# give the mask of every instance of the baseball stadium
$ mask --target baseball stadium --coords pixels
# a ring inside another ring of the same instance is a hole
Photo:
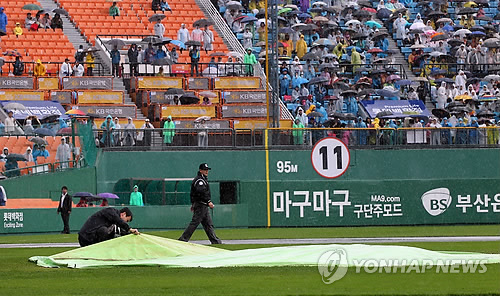
[[[236,0],[15,0],[0,1],[0,216],[4,218],[0,228],[0,295],[490,295],[500,295],[500,2],[480,0]]]

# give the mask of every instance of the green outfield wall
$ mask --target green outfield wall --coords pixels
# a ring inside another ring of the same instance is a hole
[[[167,206],[153,205],[133,209],[135,217],[132,223],[135,227],[153,229],[178,229],[186,226],[190,218],[189,199],[186,187],[196,173],[199,163],[206,162],[212,167],[209,177],[216,207],[213,213],[216,227],[319,226],[408,225],[441,224],[500,224],[500,149],[421,149],[417,150],[353,150],[349,152],[349,166],[340,177],[332,179],[325,178],[313,167],[310,150],[278,151],[186,151],[164,152],[100,152],[97,158],[95,170],[89,169],[2,181],[10,198],[34,197],[39,198],[54,197],[47,191],[58,191],[62,184],[70,184],[71,191],[111,192],[117,189],[117,184],[151,184],[159,181],[169,193],[156,192],[156,199],[151,197],[151,204],[167,201]],[[4,210],[0,208],[0,214],[4,219],[4,228],[0,227],[0,233],[59,231],[63,225],[53,209],[34,209]],[[71,218],[71,230],[77,230],[95,208],[83,209],[74,209]],[[221,183],[235,183],[235,199],[230,203],[223,203]],[[127,205],[128,200],[126,191],[115,206]],[[176,179],[180,180],[176,194],[170,192]],[[8,217],[19,217],[21,212],[23,221],[11,221]],[[23,227],[13,228],[10,223],[23,223]],[[175,202],[171,200],[175,194]]]

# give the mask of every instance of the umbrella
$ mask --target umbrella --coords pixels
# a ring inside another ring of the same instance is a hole
[[[329,81],[329,79],[324,77],[315,77],[311,79],[308,84],[315,84],[324,83]]]
[[[372,15],[369,11],[365,10],[359,10],[355,11],[352,15],[353,17],[360,18],[368,18]]]
[[[144,38],[143,37],[142,42],[148,43],[152,43],[156,42],[159,38],[156,36],[148,36]]]
[[[26,110],[26,107],[20,103],[11,102],[4,105],[3,108],[7,110]]]
[[[36,4],[27,4],[22,7],[23,10],[39,11],[44,9],[43,8]]]
[[[353,50],[354,49],[358,52],[362,52],[362,49],[360,47],[354,46],[350,46],[345,49],[349,52]]]
[[[426,46],[422,44],[415,44],[410,47],[412,49],[421,49],[426,48]]]
[[[165,93],[165,94],[178,95],[183,95],[185,93],[183,89],[177,88],[169,88]]]
[[[472,27],[468,29],[471,31],[485,31],[485,30],[482,26],[478,25],[474,25],[476,26],[472,26]]]
[[[368,21],[364,23],[366,24],[364,25],[366,25],[373,28],[381,28],[382,26],[382,25],[375,21]]]
[[[387,80],[389,81],[394,80],[399,80],[401,79],[399,75],[391,74],[393,75],[388,76]]]
[[[305,78],[301,77],[300,77],[296,79],[295,82],[300,85],[301,84],[305,84],[309,82],[309,80]]]
[[[167,17],[163,14],[155,14],[153,15],[152,16],[148,18],[149,22],[154,23],[158,21],[160,21]]]
[[[491,117],[495,116],[495,113],[494,113],[489,110],[484,110],[480,112],[476,115],[479,117]]]
[[[358,96],[362,97],[363,96],[370,95],[376,92],[375,91],[375,90],[371,88],[367,88],[369,89],[364,89],[359,92],[358,95]]]
[[[355,120],[356,118],[357,117],[353,114],[351,113],[347,113],[336,112],[328,114],[328,117],[338,118],[342,120]]]
[[[62,15],[66,15],[69,13],[66,10],[58,8],[56,8],[52,10],[52,12],[58,14]]]
[[[59,117],[59,115],[51,115],[49,116],[48,116],[40,120],[41,123],[48,123],[57,121],[57,120]]]
[[[330,63],[323,63],[325,64],[321,64],[319,68],[320,70],[321,71],[325,69],[334,69],[339,68],[339,65],[337,65]]]
[[[399,80],[394,84],[401,86],[405,86],[410,85],[414,82],[413,81],[406,79],[401,79],[403,80]]]
[[[90,47],[85,50],[87,52],[96,52],[101,50],[93,46]]]
[[[6,157],[7,160],[16,161],[27,161],[27,160],[24,155],[20,154],[12,153],[10,155],[9,153]]]
[[[217,94],[211,91],[203,91],[198,94],[203,97],[213,98],[217,98],[218,96]]]
[[[55,136],[55,133],[51,130],[47,128],[38,128],[34,130],[34,133],[38,135],[47,136]]]
[[[443,29],[444,31],[449,32],[454,31],[454,29],[451,25],[447,24],[443,27]]]
[[[376,94],[381,96],[388,97],[398,97],[400,96],[399,91],[393,91],[386,89],[377,89],[376,92]]]
[[[193,40],[188,40],[190,41],[185,42],[185,46],[201,46],[201,42]]]
[[[292,58],[288,56],[286,56],[282,55],[284,56],[280,56],[279,55],[278,60],[291,60]]]
[[[212,23],[206,19],[200,19],[198,20],[193,23],[193,27],[199,26],[200,27],[204,27],[206,25],[210,25],[208,26],[212,25]]]
[[[266,42],[265,44],[265,41],[261,41],[255,44],[256,47],[260,47],[265,46]]]
[[[308,115],[308,117],[323,117],[323,114],[319,112],[313,111],[315,112],[310,112]]]
[[[440,109],[437,108],[432,110],[432,114],[439,118],[448,117],[450,116],[449,112],[447,110],[441,109]]]
[[[158,46],[164,45],[169,43],[173,40],[172,39],[167,37],[165,37],[157,39],[153,45]]]
[[[8,50],[2,54],[5,56],[17,56],[15,57],[20,56],[18,57],[22,56],[22,54],[16,50]]]
[[[210,121],[211,119],[211,117],[209,116],[202,116],[197,118],[193,121],[196,123],[198,123],[202,121]]]
[[[329,20],[328,18],[321,16],[317,16],[313,18],[313,21],[318,22],[328,22]]]
[[[392,13],[393,12],[388,9],[384,8],[383,8],[379,10],[378,10],[376,14],[379,19],[385,19],[390,17]]]
[[[345,26],[349,26],[351,24],[354,26],[358,24],[361,24],[361,22],[357,20],[353,19],[354,20],[351,20],[345,23]]]
[[[230,1],[225,5],[226,9],[233,10],[239,10],[243,8],[242,4],[240,2],[234,1]]]
[[[200,99],[196,95],[192,94],[184,94],[178,99],[180,100],[182,105],[196,104],[199,103]]]
[[[258,20],[256,17],[252,16],[245,16],[245,18],[244,18],[239,22],[243,23],[247,23],[259,21]]]
[[[186,49],[186,45],[181,41],[177,40],[173,40],[169,42],[171,43],[170,44],[174,45],[183,49]]]
[[[226,53],[220,52],[216,52],[212,53],[208,56],[213,57],[220,57],[227,56]]]
[[[301,59],[302,60],[309,60],[318,59],[318,57],[315,53],[311,52],[309,52],[305,54]]]
[[[175,63],[170,59],[171,58],[166,57],[165,58],[157,59],[154,60],[152,64],[155,65],[171,65]]]
[[[243,54],[242,54],[238,52],[232,51],[226,54],[228,55],[226,56],[241,58],[243,58]]]
[[[118,199],[120,198],[116,195],[112,193],[100,193],[96,195],[98,196],[96,197],[99,197],[105,199]]]
[[[457,35],[463,35],[461,36],[468,34],[472,33],[471,32],[470,30],[466,29],[460,29],[456,31],[455,31],[454,35],[456,36]]]
[[[285,8],[291,8],[293,10],[298,10],[298,7],[296,5],[292,4],[288,4],[283,7]]]
[[[447,43],[451,46],[453,47],[463,44],[463,41],[462,41],[458,39],[449,39],[451,40],[447,40]]]
[[[413,23],[410,27],[409,29],[412,30],[424,30],[426,27],[426,25],[421,22],[416,22],[418,23]]]
[[[48,142],[44,139],[40,137],[34,137],[30,139],[29,140],[29,141],[38,145],[48,145]]]
[[[67,115],[71,115],[84,116],[88,115],[86,113],[78,109],[72,109],[64,113]]]
[[[384,38],[388,36],[388,34],[384,32],[377,32],[379,33],[375,33],[372,37],[372,40],[376,40],[382,38]]]
[[[339,80],[339,81],[334,82],[333,84],[335,87],[336,88],[343,90],[347,90],[351,87],[348,84]]]
[[[383,52],[383,50],[379,48],[373,48],[369,50],[368,49],[367,53],[379,53]]]
[[[278,32],[281,34],[291,34],[295,33],[295,31],[289,27],[282,27],[284,28],[280,28]]]
[[[466,83],[467,85],[472,84],[479,83],[477,82],[481,81],[481,79],[477,77],[474,77],[467,79]]]
[[[483,42],[483,46],[486,47],[491,48],[495,48],[500,47],[500,40],[497,38],[488,38]]]
[[[484,32],[480,31],[474,31],[470,33],[470,35],[481,36],[486,36],[486,34]]]
[[[377,118],[381,118],[391,116],[393,115],[393,113],[389,111],[380,111],[382,112],[378,112],[376,115]]]
[[[332,45],[332,43],[329,39],[325,38],[320,38],[322,39],[319,39],[313,42],[315,43],[313,44],[325,46]]]
[[[494,20],[490,17],[486,16],[479,16],[481,17],[477,17],[474,19],[479,20],[490,22]]]
[[[434,51],[430,53],[429,56],[433,57],[437,57],[443,55],[444,55],[444,53],[436,51]]]
[[[436,23],[440,23],[443,22],[449,23],[454,22],[449,18],[441,18],[437,20]]]
[[[97,197],[93,194],[88,192],[78,192],[74,194],[73,193],[73,197],[80,198],[93,198]]]
[[[468,95],[463,94],[465,95],[460,95],[455,97],[455,100],[468,100],[472,99],[472,97]]]
[[[282,8],[282,9],[278,11],[278,15],[292,11],[292,9],[290,8]]]
[[[441,84],[442,82],[449,83],[455,83],[455,81],[454,80],[450,78],[444,77],[445,78],[440,78],[435,80],[436,85],[437,84]]]
[[[124,41],[120,39],[112,39],[108,41],[107,44],[114,47],[116,46],[119,49],[123,48],[126,45]]]
[[[72,128],[70,127],[64,127],[66,128],[59,129],[56,134],[57,136],[64,135],[71,135],[72,133]]]
[[[439,35],[432,37],[431,41],[440,41],[448,39],[448,36],[444,34],[439,34]]]
[[[350,89],[346,90],[345,90],[340,93],[341,96],[355,96],[357,95],[357,91]]]
[[[472,14],[476,13],[476,10],[470,7],[466,7],[461,9],[460,9],[457,14],[460,15],[465,15]]]
[[[307,13],[306,13],[302,13],[297,16],[299,19],[305,19],[313,17],[309,14]],[[303,25],[305,25],[304,23]]]
[[[366,39],[368,36],[365,34],[361,33],[357,33],[357,34],[352,35],[351,39],[356,40]]]
[[[490,82],[500,80],[500,75],[492,74],[490,75],[488,75],[482,79],[485,81],[486,81]]]

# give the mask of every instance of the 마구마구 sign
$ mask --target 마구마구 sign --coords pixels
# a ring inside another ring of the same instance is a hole
[[[18,76],[19,77],[14,76],[0,76],[0,89],[33,89],[34,87],[34,77]]]
[[[82,89],[107,90],[111,90],[113,87],[112,81],[113,77],[94,77],[84,76],[82,77],[63,77],[62,80],[63,89]]]

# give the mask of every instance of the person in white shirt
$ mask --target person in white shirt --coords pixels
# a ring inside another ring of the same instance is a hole
[[[5,162],[7,161],[6,158],[9,154],[9,150],[8,147],[4,147],[3,149],[3,153],[1,154],[0,155],[0,161]]]
[[[80,62],[76,61],[74,66],[73,69],[74,76],[79,77],[83,76],[84,72],[84,68],[82,64]]]
[[[14,117],[13,116],[13,111],[9,111],[8,113],[8,117],[5,120],[5,133],[9,135],[14,133],[15,131],[16,121]]]
[[[72,72],[72,71],[71,67],[69,63],[69,59],[67,57],[64,62],[61,66],[59,74],[60,78],[61,77],[71,76]]]
[[[162,25],[161,20],[158,20],[156,24],[154,26],[154,33],[155,35],[161,37],[159,38],[163,38],[165,32],[165,28],[163,24]]]
[[[63,162],[62,164],[61,162],[61,168],[64,169],[69,167],[69,163],[66,161],[69,161],[71,156],[71,151],[70,147],[66,142],[65,137],[61,138],[61,143],[57,148],[55,160],[56,158],[56,161]]]
[[[142,50],[142,46],[140,45],[138,45],[138,50],[137,48],[138,54],[137,60],[139,64],[145,63],[144,62],[144,51]]]
[[[177,36],[177,40],[181,41],[181,42],[185,43],[190,40],[190,35],[188,29],[185,28],[185,23],[181,24],[181,28],[178,31]]]
[[[203,31],[199,29],[199,25],[196,25],[194,30],[191,33],[190,40],[192,40],[197,41],[201,43],[203,40]]]

